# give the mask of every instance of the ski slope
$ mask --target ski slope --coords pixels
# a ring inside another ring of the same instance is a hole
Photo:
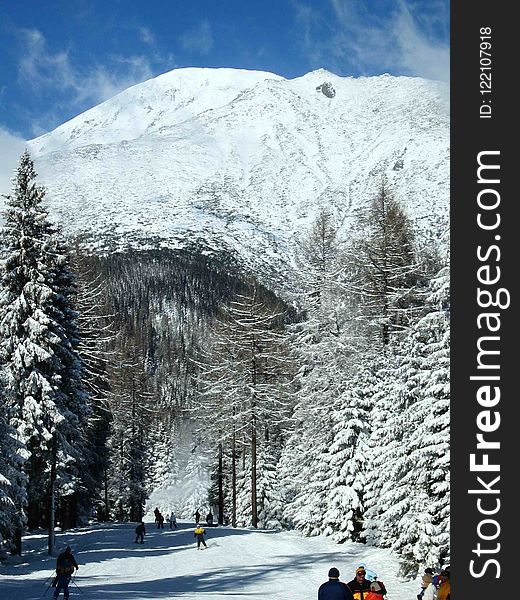
[[[144,545],[135,544],[134,523],[98,525],[69,531],[57,535],[57,554],[69,544],[80,567],[70,587],[72,597],[87,600],[160,600],[166,598],[179,598],[183,600],[299,600],[316,599],[319,585],[327,579],[328,569],[333,565],[339,569],[343,582],[352,579],[356,567],[362,564],[376,572],[388,589],[387,600],[414,600],[420,588],[419,581],[403,582],[396,575],[398,567],[396,558],[388,551],[354,543],[336,544],[326,537],[304,538],[297,532],[279,532],[225,527],[207,528],[207,550],[197,550],[193,532],[195,523],[179,521],[177,530],[157,529],[154,523],[146,523],[147,531]],[[24,556],[20,559],[9,558],[7,562],[0,565],[0,600],[35,600],[52,597],[53,588],[48,588],[56,559],[46,554],[46,536],[43,532],[24,537]]]

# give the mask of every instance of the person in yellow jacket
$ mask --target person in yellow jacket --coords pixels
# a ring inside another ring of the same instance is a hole
[[[200,549],[201,542],[203,544],[204,548],[207,548],[206,541],[205,543],[204,536],[206,533],[205,529],[202,526],[198,525],[194,531],[194,535],[197,539],[197,549]]]
[[[451,593],[450,574],[448,570],[443,570],[440,572],[439,579],[440,583],[438,588],[437,595],[437,600],[451,600]]]

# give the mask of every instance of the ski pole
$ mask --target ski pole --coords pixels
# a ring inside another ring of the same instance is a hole
[[[55,574],[54,569],[51,573],[51,575],[45,580],[44,585],[46,585],[48,581],[52,579],[53,578]]]
[[[50,588],[52,585],[52,579],[51,581],[47,587],[46,588],[43,594],[40,598],[42,599],[46,596],[47,592]],[[45,585],[48,580],[48,578],[44,584]],[[51,576],[52,578],[52,575]]]
[[[71,580],[71,582],[80,592],[81,593],[83,594],[83,592],[79,586],[75,583],[74,579],[75,575],[74,576]]]

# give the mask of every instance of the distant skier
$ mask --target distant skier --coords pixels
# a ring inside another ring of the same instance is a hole
[[[144,522],[140,521],[142,522],[135,528],[136,538],[134,543],[139,543],[143,544],[144,542],[144,536],[146,532]]]
[[[164,516],[159,511],[157,518],[157,528],[163,528],[164,530]]]
[[[212,526],[213,524],[213,515],[211,511],[210,510],[206,516],[206,522],[208,526]]]
[[[71,547],[66,547],[64,551],[57,557],[56,570],[57,575],[56,588],[53,595],[53,598],[58,598],[60,591],[63,590],[65,600],[69,599],[69,591],[68,587],[74,570],[78,570],[79,567],[71,551]]]
[[[351,591],[347,585],[339,580],[339,576],[340,574],[338,568],[332,567],[328,573],[328,581],[324,583],[319,587],[318,594],[318,600],[353,600],[353,596]]]
[[[197,549],[200,549],[201,542],[203,544],[204,548],[207,548],[207,545],[204,539],[204,535],[207,534],[205,530],[201,525],[197,526],[194,532],[194,537],[198,538],[197,539]]]
[[[169,517],[170,529],[174,528],[177,529],[177,523],[176,516],[174,511],[172,511]]]
[[[200,516],[201,516],[198,510],[198,508],[194,514],[195,518],[195,523],[198,525],[200,521]]]
[[[154,514],[155,518],[154,522],[157,523],[159,519],[160,512],[158,507],[157,506],[154,510]]]

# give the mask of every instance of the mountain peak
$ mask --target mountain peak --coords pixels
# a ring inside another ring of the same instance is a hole
[[[289,261],[296,233],[306,229],[321,206],[328,206],[347,229],[357,211],[372,198],[382,175],[386,176],[401,203],[418,226],[446,235],[448,209],[449,119],[437,83],[419,79],[386,76],[370,78],[340,77],[322,69],[291,80],[271,73],[233,69],[187,68],[173,70],[129,89],[29,143],[42,183],[47,187],[51,213],[69,234],[82,236],[88,246],[99,248],[185,247],[197,240],[212,252],[227,250],[255,267]]]

